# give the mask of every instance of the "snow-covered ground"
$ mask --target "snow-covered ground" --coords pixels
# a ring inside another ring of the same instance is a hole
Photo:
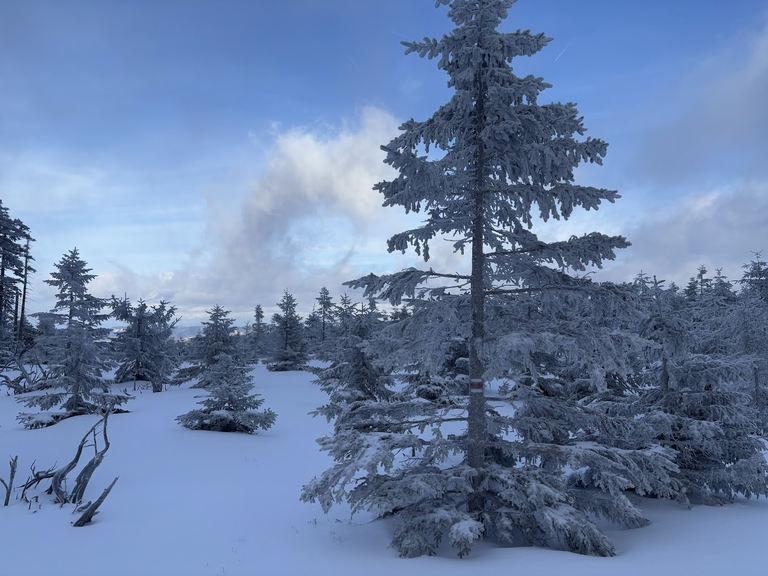
[[[448,548],[440,556],[401,560],[388,545],[392,528],[387,522],[371,522],[371,516],[350,516],[347,508],[338,505],[327,517],[318,506],[299,502],[300,487],[331,463],[318,449],[314,440],[331,429],[326,422],[306,414],[326,401],[323,393],[310,383],[313,376],[303,372],[269,373],[261,366],[255,369],[255,389],[278,414],[276,426],[255,436],[186,430],[173,419],[194,407],[200,391],[185,387],[154,395],[145,391],[128,404],[129,413],[109,417],[111,448],[90,483],[85,500],[95,499],[116,475],[120,478],[91,525],[74,529],[71,505],[60,509],[40,489],[40,502],[30,505],[13,498],[8,508],[0,508],[0,573],[11,576],[115,576],[318,575],[455,575],[473,573],[557,575],[768,575],[768,502],[744,501],[721,508],[697,507],[690,511],[668,502],[645,501],[643,507],[653,524],[637,530],[605,528],[618,550],[615,558],[595,558],[535,548],[504,548],[488,542],[479,544],[468,558],[458,560]],[[41,430],[25,431],[14,421],[19,408],[12,396],[0,396],[0,455],[20,456],[16,484],[24,481],[34,460],[38,470],[70,460],[82,436],[97,418],[80,416]],[[0,460],[0,477],[8,479],[7,463]]]

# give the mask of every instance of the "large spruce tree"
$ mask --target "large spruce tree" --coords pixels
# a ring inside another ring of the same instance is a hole
[[[610,555],[614,549],[589,518],[590,512],[636,527],[644,520],[621,492],[630,487],[643,494],[652,485],[660,488],[675,468],[668,451],[647,446],[627,453],[620,445],[602,446],[599,439],[613,428],[610,419],[562,399],[530,398],[527,410],[513,418],[486,403],[485,390],[488,379],[515,374],[537,375],[543,351],[560,363],[572,363],[594,380],[605,379],[607,369],[621,369],[620,347],[604,348],[605,332],[576,339],[572,332],[579,324],[569,321],[566,295],[588,300],[604,290],[579,273],[615,257],[615,250],[629,245],[623,237],[592,233],[561,241],[545,242],[532,229],[535,222],[568,219],[576,208],[591,210],[619,198],[615,191],[574,184],[574,170],[582,161],[601,164],[608,145],[600,139],[578,139],[586,132],[575,104],[539,104],[539,95],[550,86],[539,77],[516,77],[510,64],[515,57],[537,54],[551,40],[542,34],[498,30],[514,0],[438,0],[437,5],[447,5],[456,28],[439,40],[404,42],[407,52],[434,59],[448,75],[453,97],[428,120],[404,122],[400,135],[384,147],[386,162],[399,172],[398,178],[375,185],[387,205],[425,214],[422,226],[394,235],[388,242],[389,252],[413,249],[428,262],[434,239],[449,238],[455,251],[471,253],[468,274],[413,268],[385,276],[370,275],[348,284],[397,305],[409,298],[433,298],[444,305],[423,335],[436,332],[434,322],[445,323],[440,342],[463,339],[468,349],[468,402],[448,393],[433,399],[397,395],[393,401],[353,402],[338,411],[333,436],[319,441],[334,458],[337,464],[303,488],[304,500],[319,500],[325,509],[345,499],[356,509],[372,509],[382,516],[395,515],[401,519],[393,543],[403,555],[432,554],[444,536],[463,556],[484,533],[506,541],[532,543],[591,554]],[[565,468],[591,467],[594,473],[577,487],[566,484]],[[466,421],[464,434],[443,434],[440,426]],[[424,336],[402,344],[419,350],[432,345]],[[580,426],[592,427],[579,436]],[[544,432],[537,434],[537,417]]]
[[[428,280],[444,279],[469,288],[471,311],[471,334],[469,342],[470,400],[468,463],[474,468],[482,467],[485,453],[484,382],[485,301],[489,295],[579,289],[590,283],[565,274],[564,269],[580,271],[614,257],[614,249],[628,246],[626,239],[594,233],[560,242],[543,242],[531,229],[536,216],[545,221],[569,218],[575,208],[597,209],[603,201],[614,201],[619,195],[614,191],[574,184],[574,169],[583,161],[601,164],[608,144],[596,138],[576,139],[586,131],[574,103],[538,104],[539,93],[550,87],[541,77],[516,77],[510,64],[514,57],[535,55],[552,39],[527,32],[503,33],[497,29],[515,0],[440,0],[437,4],[450,4],[449,16],[458,27],[440,40],[406,43],[407,52],[438,59],[438,67],[446,71],[455,96],[425,122],[409,121],[401,126],[402,134],[383,148],[388,154],[385,161],[401,173],[397,179],[376,185],[385,199],[384,206],[401,206],[408,212],[425,212],[426,218],[422,226],[393,236],[388,243],[390,251],[405,251],[412,247],[428,262],[432,239],[447,236],[454,239],[454,250],[471,252],[471,274],[465,275],[413,269],[382,277],[366,277],[352,284],[366,288],[366,294],[387,298],[395,304]]]

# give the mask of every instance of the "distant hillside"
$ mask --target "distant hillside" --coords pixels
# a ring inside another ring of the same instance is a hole
[[[202,325],[185,326],[181,326],[177,325],[173,331],[175,338],[180,339],[186,339],[194,337],[202,328]]]
[[[198,334],[198,332],[202,330],[203,326],[201,325],[194,325],[192,326],[179,326],[175,327],[173,332],[175,338],[180,339],[186,339],[191,338]],[[235,327],[235,334],[244,334],[243,329],[240,327]]]

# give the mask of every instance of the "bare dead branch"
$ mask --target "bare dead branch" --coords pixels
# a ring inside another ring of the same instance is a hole
[[[9,480],[7,484],[4,479],[0,478],[0,483],[2,483],[6,490],[6,493],[4,501],[4,505],[6,508],[9,504],[11,494],[16,473],[18,461],[18,456],[14,456],[10,460],[9,464],[10,470]]]
[[[22,486],[21,484],[22,490],[21,500],[26,501],[26,491],[31,488],[36,487],[42,481],[49,478],[52,478],[55,472],[56,464],[48,469],[41,471],[37,471],[35,468],[35,461],[29,466],[32,474]]]
[[[96,514],[99,507],[104,501],[119,478],[119,476],[117,476],[94,503],[87,507],[84,512],[73,525],[76,527],[81,527],[91,522],[93,516]]]
[[[96,469],[101,463],[110,445],[107,434],[107,423],[110,410],[106,410],[104,417],[102,419],[102,434],[104,442],[104,447],[100,452],[97,448],[96,442],[95,429],[93,430],[94,438],[94,445],[95,453],[93,457],[84,467],[77,476],[73,490],[69,497],[69,501],[77,504],[81,503],[86,489],[92,475]]]
[[[66,465],[55,472],[52,479],[51,488],[56,497],[58,503],[66,503],[70,501],[65,489],[62,485],[67,476],[77,465],[81,456],[85,445],[90,435],[94,432],[98,425],[104,421],[105,417],[94,424],[83,437],[79,444],[74,458]]]
[[[457,273],[453,274],[447,274],[434,272],[431,268],[427,275],[432,278],[446,278],[458,280],[465,280],[469,281],[470,277],[466,275],[462,275]]]

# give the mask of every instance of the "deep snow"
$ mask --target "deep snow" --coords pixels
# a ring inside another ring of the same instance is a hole
[[[89,527],[73,528],[72,506],[60,508],[39,489],[40,501],[29,506],[14,497],[9,507],[0,509],[0,573],[12,576],[104,576],[196,576],[333,574],[338,575],[463,575],[471,572],[549,575],[757,575],[768,574],[765,545],[768,528],[768,502],[744,500],[722,508],[696,507],[690,511],[670,502],[644,501],[642,506],[653,524],[637,530],[605,528],[618,550],[615,558],[596,558],[536,548],[507,548],[481,542],[468,557],[459,561],[447,547],[440,556],[401,560],[389,545],[392,525],[359,515],[350,520],[348,508],[338,505],[327,517],[318,506],[299,502],[300,487],[331,464],[327,456],[319,452],[314,440],[331,430],[326,421],[306,414],[325,402],[325,395],[311,383],[312,375],[304,372],[270,373],[261,366],[255,368],[255,390],[278,415],[275,427],[252,436],[187,430],[179,426],[173,418],[195,407],[201,391],[183,387],[156,394],[144,391],[126,406],[131,412],[109,417],[110,450],[89,485],[85,500],[96,498],[115,476],[121,477]],[[97,418],[75,417],[47,429],[27,431],[14,421],[19,408],[12,396],[2,395],[0,399],[0,455],[20,455],[16,485],[25,480],[33,460],[39,469],[70,460],[81,437]],[[8,479],[7,462],[0,461],[0,477]]]

